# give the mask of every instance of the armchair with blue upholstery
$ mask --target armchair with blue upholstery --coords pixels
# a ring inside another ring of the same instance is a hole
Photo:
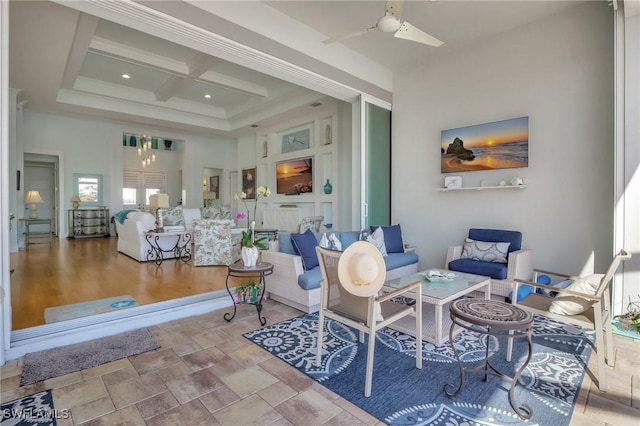
[[[487,276],[491,277],[491,294],[497,299],[511,298],[515,278],[530,280],[533,274],[532,251],[527,249],[522,249],[522,233],[517,231],[473,228],[468,231],[468,237],[463,245],[448,247],[446,266],[448,270]],[[531,287],[521,286],[518,292],[518,301],[527,296],[531,291]],[[492,253],[497,250],[504,249],[504,259],[500,260]],[[481,246],[475,245],[476,253],[471,253],[470,246],[474,242],[481,242]],[[482,242],[489,243],[509,243],[507,248],[505,244],[482,244]],[[486,250],[485,255],[479,254],[478,250]]]

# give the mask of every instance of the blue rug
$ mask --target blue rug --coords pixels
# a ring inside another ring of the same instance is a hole
[[[485,382],[479,373],[466,373],[465,387],[455,398],[448,398],[442,388],[449,382],[457,388],[460,378],[459,367],[449,342],[439,346],[425,343],[423,349],[423,369],[415,369],[415,338],[386,328],[377,334],[372,390],[371,398],[364,398],[364,383],[367,345],[358,342],[358,332],[334,320],[325,320],[326,331],[321,366],[315,367],[317,324],[317,313],[307,314],[244,334],[248,339],[387,424],[407,425],[449,424],[454,425],[525,424],[509,406],[509,383],[493,376]],[[541,317],[535,317],[533,357],[520,378],[515,390],[516,402],[531,405],[534,415],[526,424],[568,425],[593,346],[594,332]],[[512,362],[505,362],[506,339],[491,338],[488,342],[492,364],[511,377],[526,359],[527,345],[523,338],[515,341]],[[465,330],[453,339],[466,366],[477,365],[484,357],[486,339],[479,339],[478,334]]]
[[[44,313],[45,319],[45,323],[51,323],[104,313],[131,307],[138,306],[137,301],[130,295],[120,296],[102,299],[55,307],[46,308]]]
[[[63,419],[70,419],[70,413],[68,409],[58,410],[54,410],[53,400],[51,390],[46,390],[32,395],[27,396],[5,403],[0,406],[2,417],[0,420],[0,424],[4,426],[25,426],[29,425],[52,426],[56,425],[56,418]]]

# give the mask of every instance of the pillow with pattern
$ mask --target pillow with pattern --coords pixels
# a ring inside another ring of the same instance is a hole
[[[461,258],[466,258],[488,262],[507,263],[508,251],[511,242],[487,242],[475,240],[468,238],[464,242]]]
[[[382,227],[378,227],[374,232],[366,236],[365,240],[373,244],[380,251],[383,256],[388,256],[385,244],[384,237],[384,233]],[[366,234],[364,230],[362,234]]]
[[[169,209],[163,210],[162,213],[163,225],[167,225],[171,226],[176,225],[185,225],[183,214],[183,209],[180,205]]]
[[[334,233],[327,235],[327,233],[323,233],[318,245],[323,248],[334,250],[342,251],[342,243]]]

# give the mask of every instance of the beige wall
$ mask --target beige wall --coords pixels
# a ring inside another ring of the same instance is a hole
[[[613,14],[604,2],[591,3],[512,31],[428,64],[412,67],[395,75],[393,119],[393,221],[401,223],[408,242],[418,246],[421,268],[444,266],[447,245],[461,243],[469,226],[521,230],[524,235],[523,245],[534,250],[534,267],[589,273],[594,266],[601,271],[611,261],[613,233]],[[464,186],[479,185],[481,180],[495,184],[503,179],[508,182],[513,176],[525,177],[529,187],[524,190],[492,191],[438,192],[445,175],[440,173],[440,130],[511,118],[529,116],[529,168],[461,173]]]

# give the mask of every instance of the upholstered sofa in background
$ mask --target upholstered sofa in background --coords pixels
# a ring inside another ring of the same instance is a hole
[[[188,208],[181,206],[177,206],[163,210],[163,225],[176,229],[182,226],[186,230],[193,230],[192,220],[197,219],[231,220],[230,205],[226,204],[224,205],[214,205],[202,208]]]
[[[154,215],[148,212],[133,210],[123,210],[115,214],[113,219],[118,239],[117,250],[141,262],[147,261],[147,255],[151,248],[144,234],[156,228],[156,219]],[[167,231],[174,230],[193,230],[193,221],[203,219],[224,219],[229,221],[231,228],[235,225],[230,219],[230,205],[221,206],[216,205],[211,207],[201,208],[186,208],[179,206],[163,210],[163,225]],[[175,245],[176,236],[160,236],[158,241],[161,248],[168,249]],[[163,258],[174,258],[174,252],[163,252]]]
[[[115,225],[118,237],[117,242],[117,251],[141,262],[147,261],[147,255],[150,251],[151,247],[145,237],[145,233],[156,228],[156,221],[155,216],[150,213],[141,211],[128,211],[118,217],[118,213],[114,217]],[[159,237],[158,242],[161,248],[169,249],[175,245],[176,239],[175,235],[171,236]],[[170,251],[163,253],[163,258],[174,258],[174,253]]]
[[[269,242],[269,250],[261,251],[262,261],[274,264],[274,271],[267,281],[267,291],[273,299],[306,312],[318,311],[321,295],[320,281],[322,277],[320,267],[316,266],[306,270],[304,264],[303,257],[296,252],[291,238],[292,234],[280,232],[276,241]],[[405,251],[401,238],[399,243],[387,244],[388,255],[384,257],[387,272],[386,279],[389,280],[418,272],[418,255],[414,252]],[[361,237],[361,231],[336,231],[326,233],[329,237],[332,233],[339,239],[342,251]],[[318,244],[325,233],[311,233]],[[308,247],[306,255],[310,255],[309,249],[315,253],[315,246]],[[399,231],[400,227],[396,225],[393,229]]]

